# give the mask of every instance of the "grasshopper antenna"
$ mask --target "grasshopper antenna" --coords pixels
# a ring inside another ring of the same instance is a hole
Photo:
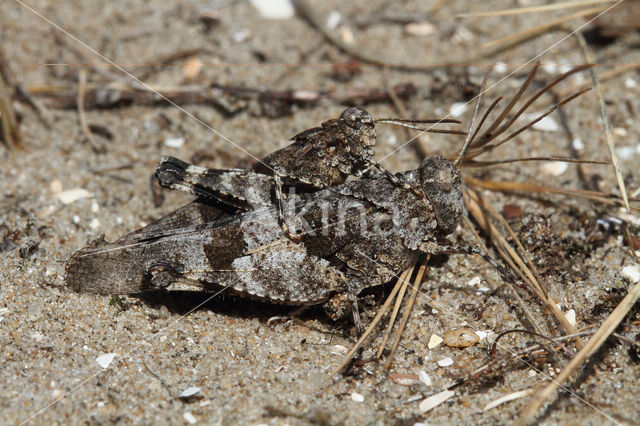
[[[483,93],[484,93],[487,82],[492,69],[492,66],[486,73],[480,88],[479,94],[476,98],[476,102],[471,120],[465,141],[465,142],[458,156],[453,164],[459,169],[462,165],[466,153],[474,138],[477,133],[472,131],[474,126],[476,117],[477,117]],[[485,115],[480,125],[484,122]]]
[[[376,119],[373,123],[384,123],[425,132],[438,133],[452,134],[465,135],[467,132],[456,130],[440,129],[426,128],[415,125],[418,124],[461,124],[461,120],[444,118],[442,119],[415,119],[417,120],[410,119],[390,118]]]

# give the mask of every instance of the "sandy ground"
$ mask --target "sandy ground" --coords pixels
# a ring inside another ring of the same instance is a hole
[[[268,323],[269,317],[286,314],[290,309],[224,296],[209,300],[206,294],[181,294],[120,299],[69,292],[64,286],[64,264],[71,254],[103,233],[109,241],[152,221],[191,199],[186,195],[166,192],[166,202],[155,208],[148,181],[161,155],[172,155],[210,167],[241,167],[285,144],[289,136],[338,115],[345,106],[325,99],[310,107],[294,107],[293,114],[270,119],[255,106],[229,117],[213,106],[184,104],[184,110],[163,104],[87,110],[87,122],[107,127],[114,138],[95,137],[105,152],[96,152],[83,136],[75,109],[50,108],[51,128],[46,128],[27,105],[16,102],[27,151],[10,154],[3,147],[0,174],[0,345],[0,423],[28,422],[51,424],[171,423],[236,424],[323,424],[509,423],[527,403],[527,397],[484,412],[484,405],[504,395],[544,384],[568,359],[560,355],[554,363],[514,361],[455,391],[455,397],[423,415],[419,402],[486,362],[494,334],[469,348],[427,347],[431,337],[461,326],[492,333],[526,326],[511,293],[481,259],[454,256],[431,260],[408,326],[390,373],[429,376],[431,383],[398,384],[375,362],[359,365],[352,375],[327,383],[328,374],[355,339],[349,317],[333,320],[321,306],[309,309],[298,322]],[[453,103],[466,102],[464,68],[430,72],[406,72],[366,66],[345,82],[335,78],[331,63],[349,60],[300,19],[266,20],[247,2],[31,1],[28,6],[54,23],[58,29],[17,1],[0,3],[0,35],[12,68],[27,89],[53,85],[75,91],[79,61],[101,63],[100,58],[62,32],[66,32],[137,75],[148,68],[134,67],[183,49],[203,47],[209,51],[192,56],[205,64],[194,82],[283,89],[344,91],[354,88],[383,88],[390,84],[413,83],[419,90],[405,104],[411,117],[445,115]],[[552,195],[520,196],[486,192],[488,198],[499,211],[506,202],[520,206],[525,214],[510,221],[534,257],[551,294],[565,312],[574,310],[578,328],[594,328],[610,313],[630,285],[619,272],[633,262],[616,229],[604,230],[596,220],[621,214],[617,208]],[[471,6],[455,0],[431,14],[428,2],[313,2],[319,16],[340,15],[335,32],[360,47],[390,62],[441,62],[470,56],[483,43],[548,20],[563,12],[456,22],[453,16]],[[638,422],[639,354],[613,338],[568,386],[571,391],[556,395],[539,418],[548,424]],[[579,138],[584,146],[577,154],[586,159],[609,159],[593,94],[586,94],[564,109],[566,130],[525,132],[511,147],[496,151],[496,156],[571,155],[571,141]],[[630,73],[605,83],[604,91],[629,189],[638,189],[639,133],[635,115],[640,108],[640,76]],[[555,186],[618,191],[610,167],[587,165],[581,180],[574,164],[559,175],[535,162],[465,173],[491,179],[536,180]],[[505,62],[492,76],[490,98],[514,93],[528,68],[506,75],[565,36],[559,33],[546,36],[486,62]],[[432,134],[399,150],[382,163],[392,170],[405,170],[419,164],[418,143],[428,152],[454,152],[461,140]],[[572,39],[557,44],[540,58],[548,65],[536,80],[548,81],[571,64],[583,62]],[[609,65],[631,62],[639,39],[632,35],[595,50],[598,61]],[[186,85],[184,59],[157,69],[146,81],[160,87]],[[378,159],[402,145],[407,136],[403,131],[379,128]],[[557,336],[561,330],[535,299],[525,294],[525,300],[545,333]],[[428,20],[430,35],[410,36],[392,17]],[[386,287],[367,292],[365,320],[370,320],[390,289]],[[618,332],[638,342],[638,310],[624,320]],[[514,334],[502,340],[501,351],[517,351],[535,339]],[[366,105],[375,117],[398,115],[389,101]],[[90,194],[66,205],[61,202],[59,192],[83,188]],[[372,359],[384,332],[379,330],[367,346],[362,358]],[[218,14],[219,22],[208,28],[199,19],[206,8]],[[478,64],[466,69],[472,83],[479,83],[486,68]],[[186,402],[176,396],[190,387],[200,387],[199,397]],[[116,353],[114,361],[104,370],[95,359]],[[471,239],[469,231],[460,231],[452,238],[461,244]],[[586,74],[572,77],[561,89],[586,79]],[[491,8],[512,7],[515,2],[491,2]],[[117,78],[129,78],[117,70],[99,66]],[[552,98],[543,97],[534,111],[542,111]],[[87,53],[84,61],[70,50],[69,45]],[[105,77],[89,69],[90,83]],[[182,146],[167,146],[177,138],[185,138]],[[441,366],[436,362],[449,358],[453,365]],[[552,117],[558,125],[563,119],[557,112]],[[216,130],[211,133],[194,116]],[[77,65],[47,66],[45,62]]]

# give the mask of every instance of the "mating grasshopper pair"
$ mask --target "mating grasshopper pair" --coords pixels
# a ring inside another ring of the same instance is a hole
[[[215,291],[224,288],[231,292],[276,303],[303,305],[320,303],[336,292],[348,292],[354,298],[363,288],[383,284],[413,263],[421,251],[432,253],[439,240],[453,230],[463,210],[460,174],[451,162],[439,157],[427,158],[418,169],[394,176],[373,162],[376,122],[393,122],[415,128],[409,121],[387,120],[374,121],[367,111],[357,108],[347,108],[338,119],[296,135],[291,145],[266,157],[252,170],[219,170],[196,167],[173,158],[164,158],[156,173],[162,185],[196,194],[199,198],[155,222],[112,243],[100,239],[73,255],[66,266],[67,282],[75,290],[104,293],[138,293],[157,289]],[[288,209],[284,211],[283,187],[298,189],[300,194],[286,201]],[[350,175],[360,179],[344,183]],[[370,173],[373,168],[380,170],[379,174]],[[232,214],[236,208],[245,212]],[[292,237],[290,228],[298,230]],[[458,120],[443,120],[452,124]]]
[[[186,190],[200,196],[197,200],[112,243],[100,239],[74,254],[66,265],[67,284],[76,290],[101,293],[128,294],[156,290],[226,291],[279,304],[308,305],[320,303],[336,292],[348,292],[354,303],[354,319],[358,327],[357,296],[363,289],[385,283],[414,263],[420,254],[459,253],[480,254],[497,269],[504,279],[514,281],[494,260],[473,246],[453,247],[445,238],[455,229],[463,213],[463,188],[459,168],[462,163],[512,139],[560,106],[580,95],[583,91],[563,99],[543,114],[500,140],[520,115],[543,93],[568,76],[587,67],[580,66],[560,76],[534,94],[511,118],[506,118],[532,81],[538,68],[537,64],[520,89],[486,130],[479,132],[486,119],[502,98],[492,102],[473,132],[473,119],[464,146],[454,162],[436,156],[425,159],[417,169],[394,175],[383,170],[381,174],[366,174],[373,166],[376,122],[393,122],[413,128],[412,121],[375,120],[363,109],[349,108],[339,118],[299,134],[291,145],[266,157],[254,170],[211,170],[194,167],[175,159],[165,159],[156,171],[161,183],[171,188]],[[286,201],[287,209],[283,208],[282,187],[294,187],[307,191]],[[345,181],[349,175],[361,176],[358,180]]]

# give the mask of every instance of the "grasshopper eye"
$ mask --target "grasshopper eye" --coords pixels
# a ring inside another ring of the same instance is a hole
[[[344,110],[340,116],[340,120],[344,122],[348,127],[354,130],[358,130],[362,127],[364,123],[373,123],[373,119],[368,112],[362,109],[354,107],[351,107]]]

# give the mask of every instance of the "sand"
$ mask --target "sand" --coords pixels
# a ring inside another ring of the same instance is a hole
[[[212,105],[139,105],[87,110],[87,122],[108,128],[113,139],[95,135],[100,153],[84,138],[75,109],[48,108],[52,124],[48,129],[26,104],[15,102],[27,151],[11,153],[0,147],[0,286],[0,423],[87,424],[135,423],[152,424],[321,424],[510,423],[529,400],[528,396],[485,411],[485,405],[505,395],[543,385],[568,361],[568,357],[510,362],[470,384],[459,387],[450,399],[424,414],[419,403],[486,362],[496,332],[527,326],[511,292],[481,258],[454,256],[431,259],[407,329],[389,373],[377,362],[360,363],[351,375],[330,381],[328,375],[356,339],[349,316],[333,319],[321,305],[303,312],[299,321],[269,322],[270,317],[287,314],[291,309],[232,297],[191,294],[117,298],[70,292],[64,285],[64,264],[71,254],[102,234],[112,241],[191,200],[188,195],[165,191],[166,202],[155,208],[148,180],[162,155],[171,155],[209,167],[242,167],[280,147],[294,134],[338,115],[345,106],[328,99],[311,106],[295,106],[290,115],[270,118],[256,102],[231,117]],[[405,102],[409,117],[444,116],[453,104],[469,100],[464,87],[477,88],[487,67],[477,63],[467,69],[471,85],[467,84],[463,67],[427,72],[397,71],[362,65],[358,74],[338,80],[331,63],[349,60],[301,19],[266,20],[247,2],[117,2],[29,2],[32,11],[17,1],[0,3],[1,40],[13,70],[30,91],[50,85],[74,91],[80,62],[102,63],[88,46],[138,76],[149,67],[135,67],[177,51],[199,47],[208,49],[192,57],[204,64],[194,81],[184,81],[190,72],[183,59],[158,69],[145,81],[158,87],[213,83],[254,88],[343,91],[412,82],[418,92]],[[607,231],[610,216],[639,221],[615,207],[549,194],[535,196],[486,192],[486,197],[499,212],[506,203],[521,207],[524,214],[509,220],[536,262],[549,291],[564,313],[573,310],[578,328],[594,328],[605,319],[631,285],[620,271],[635,264],[614,223]],[[479,45],[566,13],[455,21],[456,13],[490,6],[453,1],[432,14],[424,2],[313,2],[322,18],[337,10],[340,18],[334,33],[389,62],[440,62],[472,56]],[[556,394],[538,418],[548,424],[638,422],[639,356],[629,345],[612,338],[561,394]],[[530,130],[494,156],[571,155],[572,142],[581,158],[608,160],[594,95],[590,92],[551,116],[558,129]],[[635,113],[639,110],[640,76],[633,72],[608,81],[603,88],[627,184],[631,190],[638,189],[639,133]],[[467,169],[466,175],[496,180],[537,181],[560,187],[617,191],[615,178],[609,166],[585,165],[582,179],[575,164],[563,170],[529,162],[487,170]],[[515,69],[565,37],[555,32],[487,61],[507,63],[493,72],[487,97],[508,96],[516,90],[529,68]],[[399,149],[382,162],[389,170],[406,170],[419,164],[421,152],[452,153],[461,145],[459,137],[430,135]],[[540,58],[546,65],[536,80],[548,81],[582,59],[573,39],[561,41]],[[445,346],[429,347],[431,337],[464,326],[483,333],[478,344],[462,349]],[[633,34],[594,50],[601,66],[632,62]],[[378,159],[401,147],[408,136],[401,130],[381,126],[378,133]],[[558,336],[562,331],[532,296],[522,294],[546,334]],[[364,320],[370,321],[392,287],[384,286],[366,292]],[[501,340],[500,352],[517,351],[536,341],[532,336],[513,334]],[[638,310],[625,319],[617,331],[638,343]],[[405,34],[402,17],[428,21],[423,37]],[[390,101],[365,106],[376,117],[398,115]],[[372,359],[384,332],[379,329],[366,346],[362,359]],[[206,8],[218,14],[218,22],[206,27],[200,17]],[[451,239],[463,245],[473,240],[468,230],[458,230]],[[115,78],[130,79],[119,70],[97,65]],[[585,73],[570,78],[561,90],[588,78]],[[181,392],[197,386],[196,397],[179,399]],[[540,112],[553,101],[544,96],[533,110]],[[105,78],[90,67],[89,83]],[[514,6],[512,2],[492,2],[491,9]],[[68,46],[87,53],[80,59]],[[460,118],[469,120],[470,106]],[[637,221],[630,231],[638,236]]]

